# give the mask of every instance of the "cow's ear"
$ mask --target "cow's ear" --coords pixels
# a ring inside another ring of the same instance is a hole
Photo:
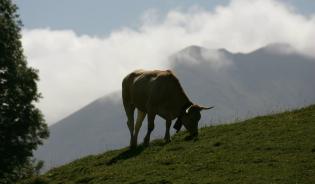
[[[175,130],[176,128],[176,133],[179,132],[182,126],[182,122],[179,117],[178,119],[177,117],[177,119],[173,127]]]

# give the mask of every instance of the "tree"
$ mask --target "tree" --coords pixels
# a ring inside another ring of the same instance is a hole
[[[0,183],[11,180],[17,179],[20,171],[32,156],[32,152],[36,149],[38,145],[42,144],[43,139],[48,138],[48,129],[41,112],[34,104],[40,99],[40,94],[37,89],[38,71],[28,66],[23,51],[21,41],[21,30],[22,24],[17,13],[17,6],[10,0],[0,0]]]

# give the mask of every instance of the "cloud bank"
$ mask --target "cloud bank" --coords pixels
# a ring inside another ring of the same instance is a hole
[[[40,70],[40,78],[39,89],[44,97],[38,105],[44,113],[49,124],[53,123],[99,97],[112,92],[121,88],[121,81],[124,76],[131,71],[138,68],[151,69],[163,69],[171,67],[167,57],[189,45],[198,45],[212,49],[225,48],[233,52],[248,52],[274,42],[287,43],[293,46],[299,51],[314,57],[315,43],[315,15],[307,17],[297,13],[294,8],[280,1],[272,0],[232,0],[228,5],[216,7],[213,11],[207,11],[201,8],[195,7],[188,10],[176,10],[168,12],[167,15],[161,15],[155,10],[150,10],[143,15],[141,25],[138,29],[124,28],[103,37],[99,36],[77,35],[73,30],[52,30],[48,28],[40,29],[22,30],[22,41],[29,64]]]

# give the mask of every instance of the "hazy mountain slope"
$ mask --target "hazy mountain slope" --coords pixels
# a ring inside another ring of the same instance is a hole
[[[271,45],[248,54],[233,54],[223,49],[216,51],[194,46],[188,47],[174,54],[170,59],[174,70],[187,94],[194,102],[206,105],[214,105],[215,109],[208,111],[204,111],[200,124],[214,124],[231,122],[239,118],[248,118],[260,114],[266,114],[275,111],[282,111],[315,103],[315,60],[306,57],[294,52],[287,45]],[[48,168],[62,164],[89,154],[93,154],[128,145],[129,141],[129,133],[126,123],[126,118],[123,110],[120,93],[118,92],[97,100],[54,125],[50,127],[51,135],[47,142],[35,152],[36,158],[44,160]],[[152,136],[157,137],[164,135],[165,126],[159,118]],[[141,142],[147,124],[145,119],[139,141]]]
[[[57,123],[49,127],[51,136],[39,150],[34,154],[45,161],[47,165],[51,164],[51,166],[59,165],[65,162],[93,152],[99,152],[108,147],[112,148],[111,141],[105,140],[107,139],[115,140],[115,145],[120,145],[123,140],[120,136],[115,136],[118,135],[123,134],[125,129],[122,122],[118,122],[117,120],[123,120],[123,116],[120,104],[117,100],[116,102],[117,94],[97,100]],[[113,109],[118,113],[111,113]]]
[[[238,118],[246,118],[254,116],[258,114],[265,114],[270,112],[289,109],[311,104],[315,102],[315,66],[315,59],[311,59],[292,51],[284,53],[276,50],[290,49],[286,45],[276,44],[260,49],[248,54],[233,54],[223,49],[217,51],[209,50],[195,46],[191,46],[172,56],[174,63],[174,69],[177,75],[180,79],[186,92],[190,95],[195,102],[202,103],[206,105],[216,105],[214,111],[204,116],[203,121],[209,123],[210,119],[214,123],[232,121]]]
[[[299,183],[303,184],[314,183],[315,179],[315,115],[315,105],[295,111],[250,119],[244,122],[227,125],[212,126],[200,129],[199,140],[185,141],[186,131],[175,135],[171,143],[165,144],[160,140],[155,141],[147,148],[140,146],[135,150],[131,151],[124,149],[107,152],[99,155],[86,157],[50,171],[36,180],[45,183],[93,183],[97,184],[106,183],[225,183],[255,183],[259,184],[272,183]]]

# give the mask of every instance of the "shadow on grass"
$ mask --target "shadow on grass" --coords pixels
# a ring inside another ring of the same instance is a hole
[[[141,145],[139,145],[135,148],[131,149],[127,149],[127,150],[120,153],[116,156],[115,156],[108,161],[107,160],[106,165],[110,165],[114,164],[119,161],[122,160],[126,160],[130,158],[134,157],[142,153],[148,146],[144,146],[142,143]],[[162,147],[168,144],[168,142],[166,142],[163,140],[155,140],[151,142],[149,146]]]
[[[196,136],[192,136],[189,135],[185,136],[184,140],[187,141],[193,141],[194,142],[199,140],[200,139]]]
[[[142,152],[144,151],[145,147],[146,146],[140,145],[135,148],[131,149],[129,149],[120,153],[116,156],[109,160],[106,164],[106,165],[110,165],[114,164],[120,160],[124,160],[134,157],[138,155]]]

